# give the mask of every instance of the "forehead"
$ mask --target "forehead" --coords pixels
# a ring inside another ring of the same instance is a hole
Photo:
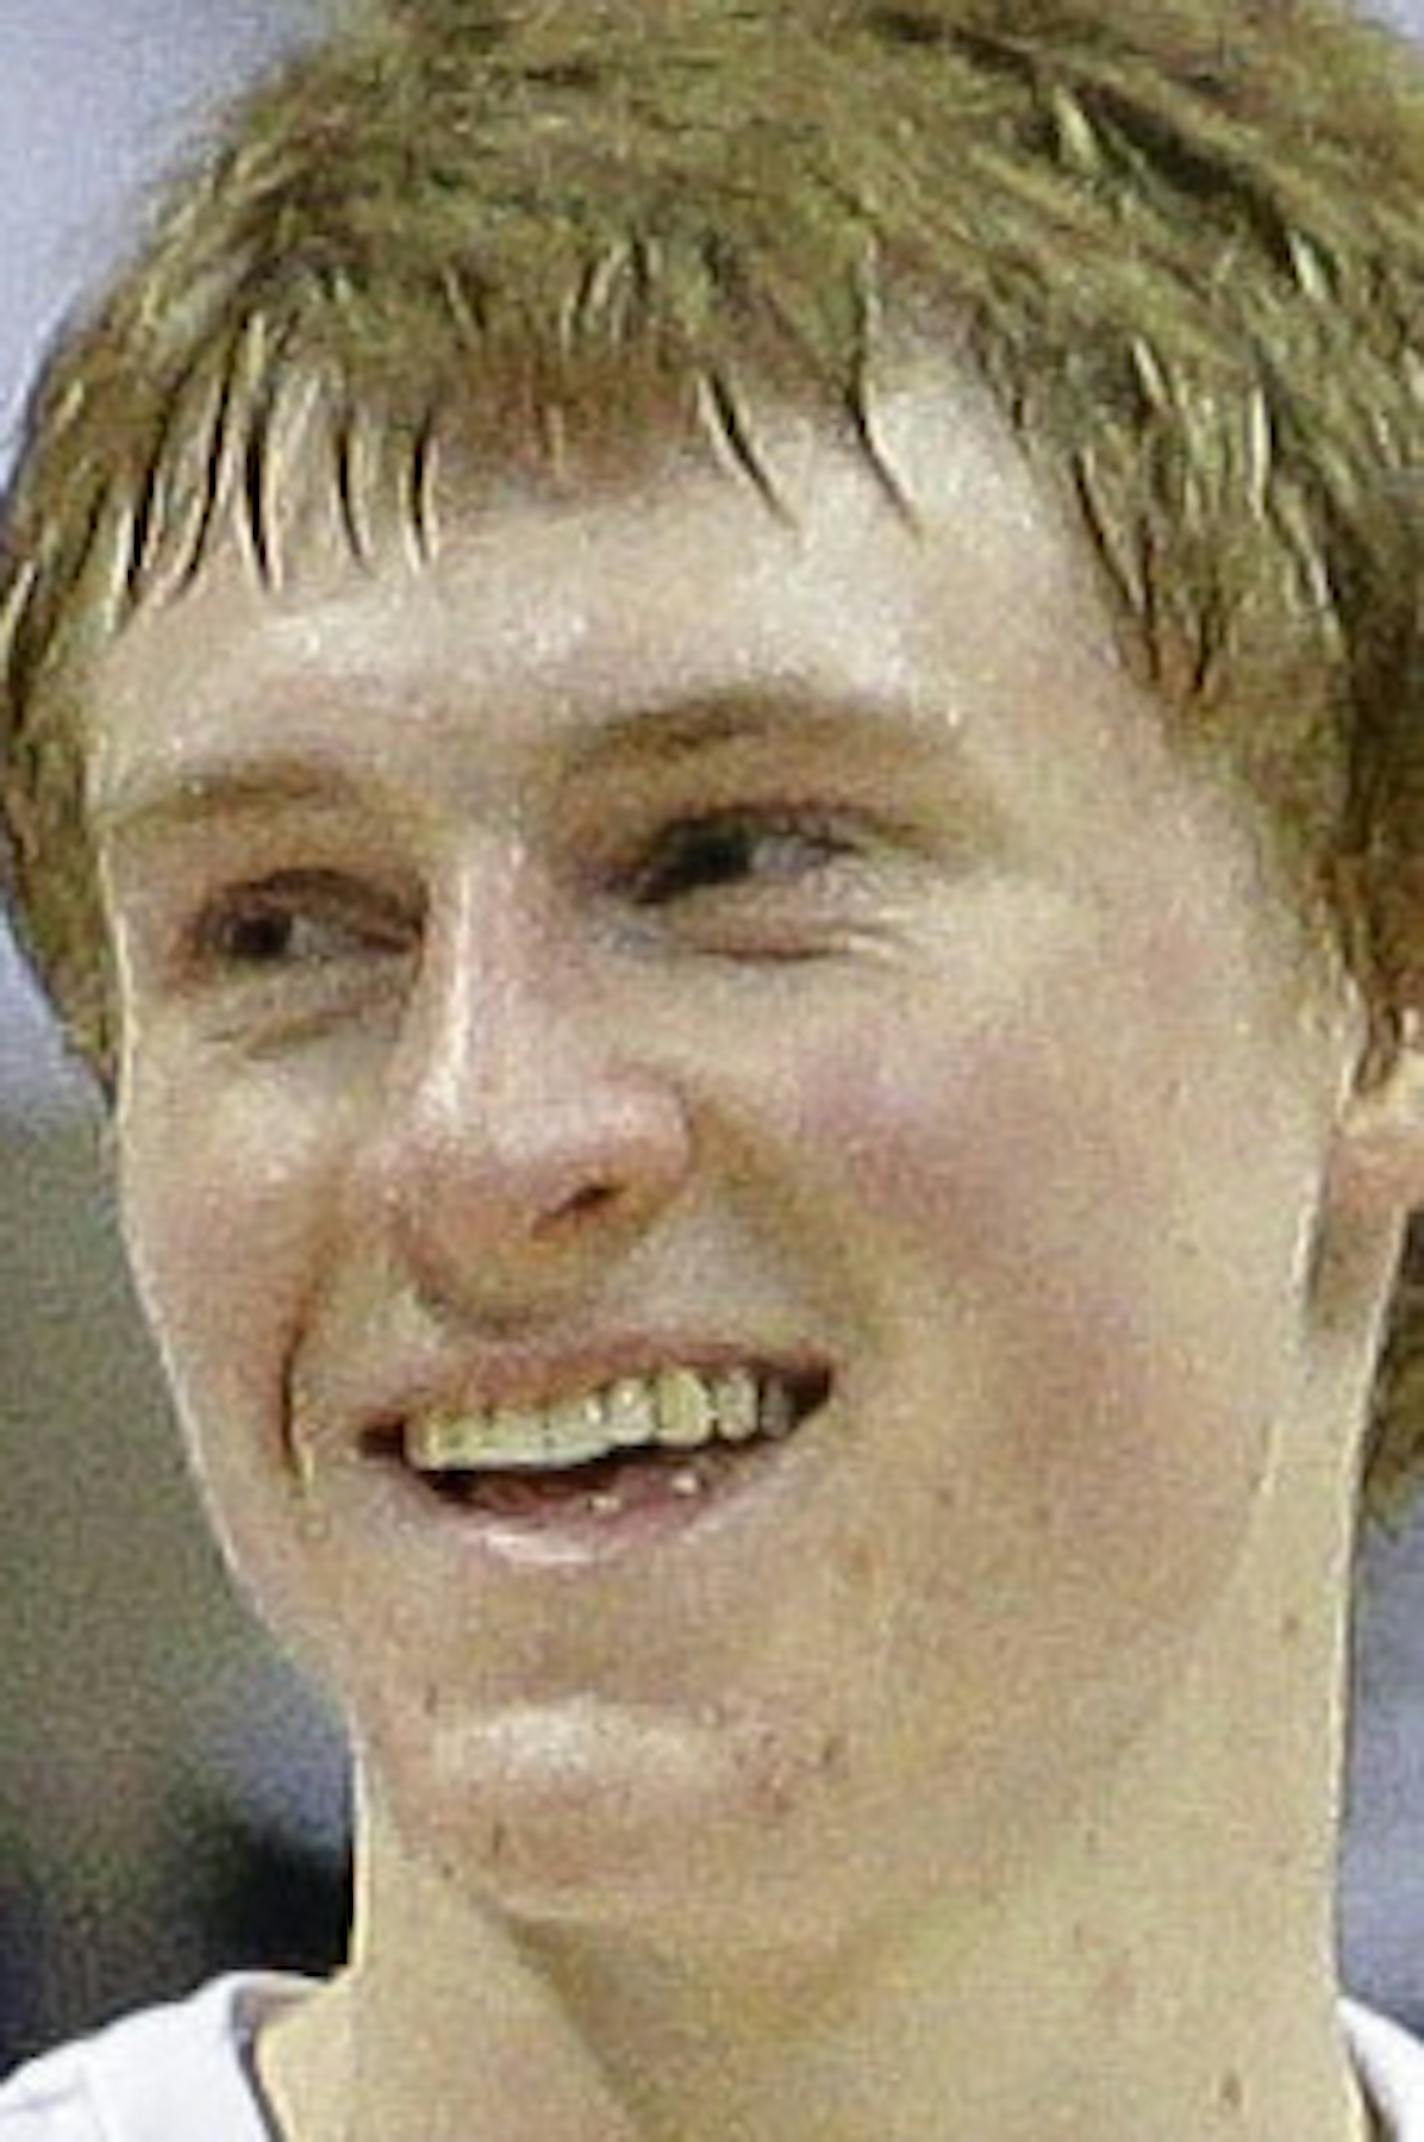
[[[237,530],[178,602],[143,609],[94,670],[86,793],[99,839],[149,788],[201,783],[243,759],[306,757],[342,777],[375,772],[398,789],[476,795],[492,767],[510,778],[551,755],[573,764],[589,738],[737,699],[777,700],[784,737],[836,708],[857,713],[861,740],[912,741],[1021,818],[1037,840],[1099,838],[1128,873],[1145,830],[1163,810],[1220,833],[1214,868],[1243,861],[1230,800],[1188,774],[1168,748],[1161,708],[1131,683],[1083,550],[985,401],[946,363],[922,358],[888,382],[874,404],[874,461],[816,415],[782,402],[755,410],[755,454],[774,482],[774,507],[740,469],[715,474],[672,452],[651,475],[555,498],[509,480],[474,497],[457,492],[433,552],[417,557],[398,517],[381,525],[373,557],[356,565],[343,530],[309,528],[275,590],[256,571]]]
[[[297,469],[279,559],[255,559],[246,517],[236,514],[194,584],[175,601],[151,600],[99,662],[90,699],[91,797],[110,788],[116,762],[164,745],[172,702],[145,718],[155,668],[180,687],[190,727],[205,704],[232,714],[256,662],[301,682],[355,687],[374,647],[390,682],[458,671],[501,696],[538,680],[558,697],[625,689],[630,664],[675,663],[689,687],[700,669],[797,667],[812,689],[818,678],[890,685],[943,634],[980,677],[1035,654],[1023,618],[1044,619],[1037,641],[1061,656],[1068,638],[1110,669],[1114,645],[1085,565],[1011,443],[958,375],[924,364],[916,375],[878,397],[871,454],[831,430],[824,416],[780,402],[754,412],[755,483],[740,463],[714,472],[675,442],[649,440],[643,463],[560,492],[505,469],[470,477],[458,462],[432,490],[420,528],[390,510],[360,532],[369,556],[355,560],[349,499]],[[710,629],[716,614],[736,617],[736,649]]]
[[[505,485],[495,495],[459,496],[432,554],[419,560],[395,517],[383,525],[371,570],[356,569],[343,531],[318,522],[288,554],[284,587],[267,587],[234,534],[178,604],[149,607],[108,654],[93,681],[89,800],[100,835],[138,789],[246,755],[380,756],[386,771],[435,749],[442,779],[462,751],[489,758],[556,745],[577,756],[583,734],[695,707],[777,696],[783,712],[857,707],[928,740],[965,725],[967,699],[1041,693],[1043,652],[1059,667],[1070,636],[1103,659],[1103,620],[1077,587],[1066,548],[1051,536],[1022,465],[954,382],[934,376],[880,400],[877,449],[903,495],[893,504],[870,462],[814,415],[785,406],[761,410],[755,452],[776,486],[772,504],[740,471],[716,473],[670,456],[653,475],[562,498]],[[1051,616],[1051,629],[1024,637],[1016,621]]]

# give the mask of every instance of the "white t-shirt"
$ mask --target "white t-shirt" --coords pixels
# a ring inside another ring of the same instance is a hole
[[[251,2059],[252,2040],[261,2020],[310,1991],[319,1982],[287,1973],[234,1972],[212,1980],[184,1999],[137,2012],[26,2063],[0,2085],[0,2142],[279,2142],[276,2129],[262,2107]],[[1340,2005],[1343,2028],[1367,2093],[1393,2142],[1424,2142],[1424,2047],[1393,2022],[1347,1998]]]
[[[266,2016],[312,1992],[319,1981],[287,1973],[233,1972],[209,1981],[185,1998],[140,2010],[24,2064],[0,2085],[0,2142],[280,2142],[278,2131],[264,2109],[250,2055],[255,2032]]]

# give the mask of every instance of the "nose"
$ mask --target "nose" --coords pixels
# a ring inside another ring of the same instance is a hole
[[[379,1213],[396,1264],[433,1311],[503,1325],[537,1318],[593,1284],[678,1192],[688,1176],[692,1143],[683,1102],[667,1072],[640,1058],[636,1025],[614,1011],[592,955],[580,955],[570,933],[510,868],[473,874],[451,919],[428,937],[422,969],[383,1083],[380,1121],[368,1125],[355,1166],[365,1214]]]

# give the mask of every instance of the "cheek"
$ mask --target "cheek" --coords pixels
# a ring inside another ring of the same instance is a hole
[[[298,1104],[257,1106],[237,1088],[193,1102],[151,1075],[134,1099],[119,1142],[124,1229],[136,1284],[168,1377],[196,1488],[236,1589],[283,1645],[320,1679],[326,1671],[328,1609],[286,1447],[287,1379],[295,1345],[309,1319],[323,1263],[322,1220],[334,1207],[331,1114]]]
[[[324,1136],[313,1110],[262,1104],[240,1090],[194,1099],[153,1075],[128,1101],[118,1149],[124,1229],[136,1284],[190,1437],[205,1454],[218,1429],[241,1423],[248,1448],[268,1453],[280,1443],[284,1365],[319,1263],[318,1227],[331,1202],[322,1194],[330,1172]]]
[[[1270,1427],[1287,1406],[1294,1329],[1289,1278],[1301,1155],[1292,1138],[1273,1142],[1264,1047],[1242,1030],[1238,1007],[1212,978],[1222,963],[1191,944],[1164,947],[1160,932],[1150,962],[1089,936],[1011,972],[944,974],[892,1018],[862,1020],[852,1040],[820,1035],[795,1068],[796,1136],[806,1157],[834,1156],[839,1281],[871,1330],[890,1386],[901,1392],[905,1435],[925,1434],[947,1522],[974,1532],[959,1567],[1024,1566],[1046,1551],[1066,1582],[1096,1596],[1100,1624],[1105,1557],[1125,1607],[1210,1583],[1230,1553],[1259,1484]]]

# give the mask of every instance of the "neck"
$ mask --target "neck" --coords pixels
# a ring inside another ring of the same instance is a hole
[[[973,1861],[972,1878],[812,1956],[764,1946],[719,1954],[602,1926],[518,1923],[408,1851],[363,1774],[357,1846],[357,1911],[350,1967],[259,2048],[259,2067],[291,2142],[457,2142],[484,2130],[518,2142],[709,2142],[733,2132],[806,2142],[924,2142],[952,2130],[984,2142],[1136,2142],[1147,2132],[1178,2142],[1368,2142],[1371,2126],[1338,2031],[1333,1898],[1343,1736],[1350,1496],[1343,1480],[1322,1523],[1322,1496],[1294,1480],[1263,1499],[1260,1529],[1190,1658],[1099,1790],[1038,1837],[1015,1834]]]

